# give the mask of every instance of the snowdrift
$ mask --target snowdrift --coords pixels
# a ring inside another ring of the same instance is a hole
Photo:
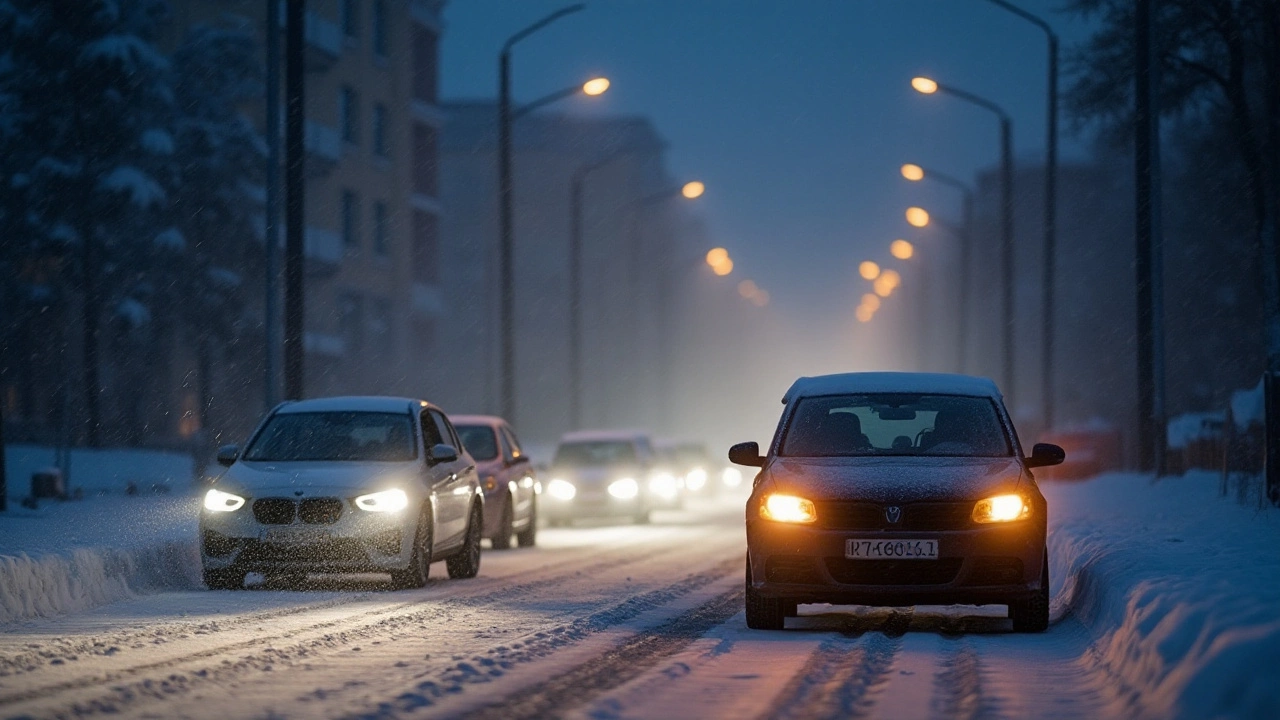
[[[1238,717],[1280,717],[1280,686],[1274,680],[1280,663],[1280,512],[1251,510],[1216,497],[1217,477],[1211,473],[1195,473],[1154,484],[1145,476],[1110,474],[1080,485],[1046,487],[1056,519],[1049,540],[1052,568],[1065,581],[1055,594],[1054,618],[1071,614],[1092,632],[1094,641],[1082,661],[1102,666],[1117,680],[1134,715],[1168,718]]]

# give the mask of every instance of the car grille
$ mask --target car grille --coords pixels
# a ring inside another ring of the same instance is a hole
[[[1024,569],[1022,559],[1011,557],[979,557],[974,559],[965,584],[971,586],[988,586],[1021,584],[1023,581]]]
[[[239,558],[240,562],[255,563],[368,563],[368,555],[357,540],[348,538],[337,538],[296,546],[274,544],[252,540],[247,541],[244,549]]]
[[[886,513],[887,505],[857,502],[821,502],[817,506],[818,520],[825,529],[842,530],[877,530],[930,531],[962,530],[972,528],[972,503],[913,503],[900,505],[901,513],[899,521],[895,523],[889,522]]]
[[[308,524],[331,524],[337,521],[343,512],[343,502],[337,498],[309,498],[299,502],[285,498],[266,498],[255,501],[253,508],[254,515],[259,523],[277,525],[294,523],[295,517]]]
[[[297,503],[289,499],[273,498],[257,499],[252,506],[255,519],[261,524],[291,524],[296,514]]]
[[[853,585],[939,585],[951,583],[955,580],[963,562],[963,558],[947,558],[935,560],[849,560],[842,558],[826,558],[825,563],[828,571],[837,583]]]
[[[343,502],[336,498],[309,498],[302,501],[299,508],[299,516],[304,523],[315,524],[331,524],[337,521],[343,512]]]
[[[773,556],[767,558],[765,575],[768,582],[802,584],[818,584],[822,582],[818,574],[813,558],[805,556]]]

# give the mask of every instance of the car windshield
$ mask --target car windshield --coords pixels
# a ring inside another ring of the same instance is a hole
[[[800,400],[783,439],[780,455],[801,457],[914,456],[1003,457],[1012,455],[1012,447],[993,401],[985,397],[907,394],[867,394],[858,395],[813,397]]]
[[[488,461],[497,458],[499,454],[494,428],[484,425],[456,425],[455,428],[465,449],[477,461]]]
[[[247,449],[243,459],[251,461],[370,461],[405,462],[417,457],[411,416],[405,413],[359,412],[323,412],[281,413],[273,416]]]
[[[705,447],[700,445],[696,446],[682,446],[677,448],[676,455],[678,461],[688,466],[696,466],[708,463],[708,455]]]
[[[557,449],[553,464],[560,466],[626,465],[636,463],[637,459],[634,446],[629,441],[586,441],[580,442],[563,443]]]

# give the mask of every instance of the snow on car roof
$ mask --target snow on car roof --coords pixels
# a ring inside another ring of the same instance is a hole
[[[640,430],[583,430],[565,433],[560,439],[560,443],[583,442],[618,441],[631,441],[649,436],[647,432]]]
[[[916,393],[991,397],[997,399],[1001,397],[996,385],[991,379],[958,374],[895,372],[857,372],[798,378],[784,396],[783,401],[784,405],[797,397],[829,395],[871,393]]]
[[[486,425],[492,427],[497,427],[503,425],[504,421],[501,417],[486,415],[450,415],[449,418],[454,425]]]
[[[294,413],[336,411],[359,412],[383,412],[406,413],[410,407],[422,407],[426,402],[421,400],[401,397],[375,396],[340,396],[305,400],[289,403],[278,408],[277,413]]]

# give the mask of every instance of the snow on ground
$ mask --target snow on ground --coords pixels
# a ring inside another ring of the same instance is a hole
[[[176,490],[184,490],[192,484],[195,469],[191,454],[168,451],[124,448],[95,450],[78,448],[70,450],[66,482],[68,493],[80,488],[85,494],[110,493],[123,493],[132,481],[141,492],[150,492],[154,486]],[[5,461],[9,496],[11,501],[16,501],[29,494],[31,477],[34,472],[57,465],[54,448],[46,446],[15,444],[5,446]]]

